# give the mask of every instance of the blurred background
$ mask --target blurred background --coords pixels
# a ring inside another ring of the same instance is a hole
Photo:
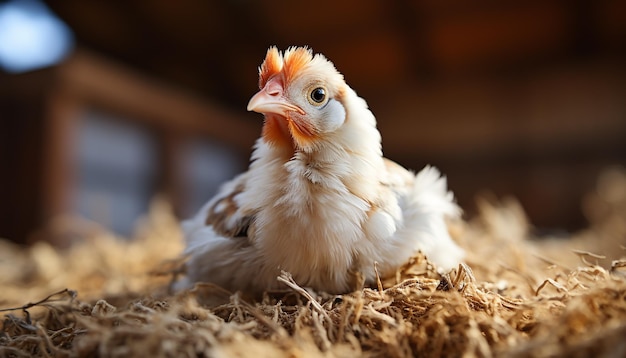
[[[257,70],[268,46],[308,45],[333,61],[351,87],[367,100],[378,120],[386,156],[416,171],[431,163],[448,175],[449,184],[469,218],[475,210],[475,195],[486,192],[499,196],[513,195],[520,200],[539,234],[575,230],[587,225],[580,202],[593,187],[599,172],[608,166],[626,164],[626,2],[621,0],[431,1],[254,1],[154,0],[150,1],[14,0],[0,2],[0,236],[22,243],[43,238],[64,246],[66,238],[47,235],[41,230],[51,218],[61,214],[81,215],[123,235],[132,235],[135,221],[148,210],[149,201],[158,193],[172,203],[179,218],[189,217],[213,194],[221,182],[246,169],[253,142],[261,132],[261,115],[245,112],[247,102],[257,89]]]

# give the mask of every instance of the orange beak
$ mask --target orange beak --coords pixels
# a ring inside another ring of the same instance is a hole
[[[247,106],[247,110],[265,114],[266,113],[273,113],[287,118],[289,112],[297,112],[302,115],[306,114],[302,109],[288,100],[285,95],[282,83],[277,79],[270,79],[262,89],[251,98]]]

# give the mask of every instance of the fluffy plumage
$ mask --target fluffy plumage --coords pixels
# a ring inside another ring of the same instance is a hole
[[[370,283],[375,279],[374,262],[382,275],[390,275],[420,249],[443,270],[451,269],[463,258],[463,252],[449,237],[444,217],[458,215],[459,210],[446,186],[446,181],[434,167],[426,167],[416,175],[383,157],[376,121],[366,104],[345,82],[343,77],[322,54],[314,54],[307,48],[290,48],[282,54],[272,46],[259,70],[259,91],[250,101],[247,109],[265,114],[262,137],[256,143],[248,171],[225,183],[216,196],[207,203],[194,218],[183,223],[187,241],[186,277],[179,283],[179,287],[187,287],[198,281],[214,282],[228,289],[256,293],[281,286],[276,278],[282,270],[289,272],[300,285],[333,293],[345,292],[355,288],[355,272],[361,272]]]

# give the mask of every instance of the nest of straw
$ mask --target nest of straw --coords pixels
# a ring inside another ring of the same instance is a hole
[[[565,239],[533,240],[522,208],[513,200],[479,201],[480,215],[471,221],[451,223],[452,236],[470,253],[465,263],[446,275],[440,275],[426,257],[417,255],[393,276],[380,278],[376,285],[342,295],[331,295],[302,288],[285,272],[279,278],[289,289],[265,294],[261,300],[252,300],[211,285],[197,285],[193,290],[174,294],[168,291],[183,244],[179,226],[166,205],[158,201],[140,225],[134,240],[121,240],[87,222],[70,219],[57,220],[55,228],[81,240],[63,251],[41,242],[27,249],[0,241],[0,308],[4,317],[0,334],[0,355],[14,357],[49,356],[118,356],[191,357],[372,356],[398,357],[413,356],[626,356],[626,260],[622,259],[626,242],[626,172],[616,169],[602,175],[597,190],[586,198],[584,208],[592,224],[590,228]]]

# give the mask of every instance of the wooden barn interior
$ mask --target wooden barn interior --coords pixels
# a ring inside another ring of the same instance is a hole
[[[73,34],[73,48],[62,61],[50,66],[20,73],[0,72],[0,237],[24,243],[44,239],[64,246],[71,238],[48,234],[43,229],[50,218],[63,214],[81,215],[125,236],[131,236],[134,223],[145,211],[155,194],[169,199],[180,219],[189,216],[212,195],[220,183],[246,168],[251,148],[261,129],[262,116],[246,112],[246,104],[257,88],[257,68],[269,46],[307,45],[331,59],[350,85],[366,100],[377,118],[386,156],[416,171],[429,163],[441,169],[469,218],[473,214],[476,195],[514,196],[519,199],[540,236],[585,227],[584,199],[605,167],[626,164],[626,2],[618,0],[438,1],[321,1],[309,2],[227,0],[121,1],[48,0],[41,3],[66,24]],[[19,1],[0,1],[0,6]]]

